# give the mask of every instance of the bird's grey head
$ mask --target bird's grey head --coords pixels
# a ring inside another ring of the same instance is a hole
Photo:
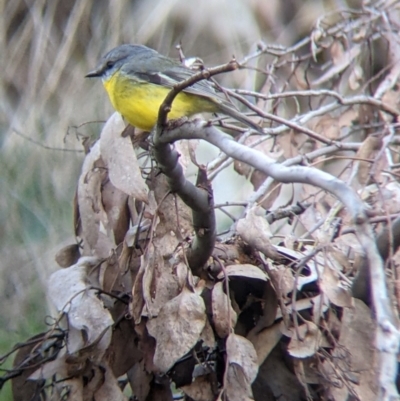
[[[118,70],[119,70],[126,60],[132,57],[138,56],[142,53],[153,52],[153,50],[147,47],[142,45],[137,45],[125,44],[114,48],[111,50],[100,59],[95,69],[89,72],[85,77],[101,77],[106,80],[114,74]]]

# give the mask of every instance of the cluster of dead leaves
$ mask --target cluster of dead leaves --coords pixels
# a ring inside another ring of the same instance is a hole
[[[373,399],[374,387],[372,337],[374,330],[369,308],[362,302],[351,297],[347,275],[353,267],[344,254],[349,250],[348,239],[338,241],[304,263],[304,256],[313,247],[287,239],[284,246],[272,245],[271,232],[262,208],[253,208],[237,225],[237,238],[217,245],[209,267],[209,279],[194,277],[187,265],[185,255],[192,233],[190,210],[168,190],[164,177],[151,169],[144,180],[146,166],[138,162],[130,138],[121,136],[125,126],[117,113],[108,121],[98,142],[93,145],[85,160],[77,188],[76,228],[81,244],[68,246],[58,253],[57,261],[63,268],[52,274],[48,286],[49,297],[59,314],[54,328],[64,333],[63,347],[48,360],[43,359],[25,375],[13,380],[19,401],[29,400],[33,381],[52,399],[89,400],[127,400],[130,393],[140,401],[173,400],[172,384],[189,400],[201,401],[224,400],[263,400],[316,398],[323,393],[337,400],[346,400],[349,394],[364,400]],[[18,355],[19,365],[33,350],[23,348]],[[311,217],[305,214],[303,225],[311,224]],[[321,233],[319,242],[326,241]]]

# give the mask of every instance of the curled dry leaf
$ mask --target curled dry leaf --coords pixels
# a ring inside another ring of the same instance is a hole
[[[133,393],[138,401],[144,401],[146,400],[150,390],[150,384],[152,380],[153,376],[152,374],[147,372],[144,366],[144,359],[134,365],[127,373],[128,380],[131,387]]]
[[[227,381],[224,386],[227,398],[230,401],[250,401],[254,400],[251,385],[248,380],[241,366],[233,363],[228,366],[228,371],[226,377]]]
[[[319,283],[320,290],[327,296],[330,302],[337,306],[342,307],[353,307],[352,298],[350,293],[350,289],[345,289],[342,282],[340,281],[338,273],[328,265],[330,263],[326,263],[324,267],[320,266],[319,269],[320,272]]]
[[[114,244],[118,245],[123,241],[130,225],[130,217],[128,205],[128,195],[114,186],[110,180],[102,186],[102,201],[105,213],[106,213],[107,217],[108,228]]]
[[[156,339],[156,349],[154,357],[154,363],[161,372],[166,372],[183,356],[193,348],[198,341],[206,322],[206,317],[204,301],[200,296],[185,288],[179,295],[166,303],[161,309],[157,318],[151,319],[147,322],[147,327],[150,335]]]
[[[218,336],[221,338],[227,337],[232,331],[236,324],[237,319],[237,315],[231,305],[229,297],[224,293],[223,286],[223,282],[219,282],[214,285],[212,292],[212,310],[213,320],[214,326]]]
[[[100,223],[101,197],[101,193],[102,171],[95,167],[95,163],[101,159],[100,152],[100,145],[98,141],[92,147],[89,154],[85,158],[82,168],[82,172],[79,178],[77,192],[78,209],[82,228],[82,232],[77,234],[84,240],[84,244],[90,249],[94,248],[98,240]]]
[[[115,377],[119,377],[126,373],[134,364],[143,359],[143,355],[138,346],[139,341],[138,337],[134,331],[134,326],[132,320],[128,320],[124,319],[115,326],[112,333],[112,339],[110,345],[106,351],[105,358],[108,362],[111,369],[115,376]]]
[[[206,319],[206,323],[201,333],[200,338],[200,339],[205,347],[209,347],[211,349],[215,348],[216,344],[216,342],[214,332],[210,323],[208,319]]]
[[[256,266],[248,264],[239,264],[235,265],[229,265],[225,268],[227,276],[235,276],[251,278],[264,281],[268,281],[268,277],[266,273]],[[218,279],[224,279],[224,273],[223,271],[218,274]]]
[[[147,187],[142,177],[138,161],[136,157],[130,137],[122,137],[121,134],[125,128],[125,125],[120,114],[115,112],[108,120],[101,133],[100,141],[101,155],[108,169],[109,177],[114,186],[128,195],[147,203]]]
[[[265,211],[260,207],[256,206],[248,211],[247,215],[244,219],[240,219],[237,224],[237,232],[242,238],[248,244],[264,254],[266,256],[273,259],[279,259],[279,255],[275,248],[270,241],[272,234],[268,223],[265,218]]]
[[[48,362],[42,365],[29,376],[28,379],[33,381],[50,379],[52,376],[57,374],[62,378],[68,377],[68,365],[66,361],[67,355],[66,354],[59,356],[56,359]]]
[[[78,262],[79,259],[81,255],[80,254],[79,245],[77,244],[72,244],[66,246],[57,252],[55,259],[59,266],[65,268],[73,265]]]
[[[48,358],[55,350],[50,348],[44,352],[42,347],[38,348],[38,344],[35,340],[45,337],[47,333],[42,333],[33,337],[27,341],[25,346],[21,346],[16,353],[13,363],[13,368],[17,370],[24,364],[24,368],[19,374],[12,378],[12,386],[13,400],[19,400],[23,401],[32,399],[35,395],[40,393],[43,383],[41,382],[35,383],[29,380],[35,372],[38,365],[44,358]],[[40,376],[36,379],[30,379],[33,380],[40,380]],[[54,344],[57,348],[57,344],[55,341]],[[36,350],[37,355],[33,356]]]
[[[301,359],[293,358],[293,366],[296,376],[303,387],[308,389],[308,384],[320,384],[320,374],[318,371],[318,367],[319,365],[317,356],[313,356],[315,357]]]
[[[340,129],[339,122],[337,118],[330,115],[324,115],[324,116],[314,119],[314,124],[310,124],[313,130],[328,138],[332,140],[337,140],[340,135]]]
[[[299,326],[297,332],[294,328],[290,329],[292,336],[291,340],[288,346],[288,350],[289,354],[295,357],[300,358],[305,358],[314,355],[318,350],[321,344],[322,340],[322,335],[317,325],[316,326],[313,322],[307,321],[307,323]]]
[[[287,266],[283,265],[274,265],[269,267],[268,273],[271,277],[271,280],[278,285],[280,294],[284,297],[288,297],[286,296],[294,290],[295,280],[293,272],[291,268]]]
[[[179,284],[177,278],[168,262],[165,261],[158,247],[154,246],[152,242],[151,246],[149,243],[148,249],[142,260],[144,266],[143,285],[143,297],[146,308],[142,311],[142,315],[150,317],[157,316],[160,310],[165,304],[167,302],[175,297],[179,294]]]
[[[234,364],[240,366],[243,370],[245,376],[249,383],[252,383],[255,379],[258,372],[258,368],[257,355],[253,345],[249,340],[241,336],[231,333],[228,337],[226,343],[226,348],[227,358],[229,365]]]
[[[81,258],[77,264],[65,269],[59,270],[51,275],[48,284],[48,293],[49,297],[59,312],[65,313],[67,315],[70,331],[72,334],[72,329],[76,329],[79,333],[85,332],[86,343],[84,345],[82,337],[75,345],[77,349],[68,349],[71,354],[79,349],[92,343],[101,336],[105,329],[109,327],[113,324],[113,320],[109,312],[105,309],[103,304],[96,294],[96,291],[90,289],[87,277],[87,269],[91,268],[99,261],[94,258]],[[111,330],[108,330],[102,337],[97,345],[98,350],[105,351],[110,343],[111,337]],[[97,352],[97,357],[101,357],[101,352]]]
[[[315,265],[314,263],[309,263],[307,266],[309,270],[309,274],[305,276],[303,276],[297,277],[297,290],[300,291],[302,290],[303,286],[317,281],[319,277],[318,274],[318,270]]]
[[[224,383],[224,388],[229,401],[249,401],[253,399],[251,384],[257,376],[258,370],[257,354],[251,342],[243,337],[232,333],[228,337],[226,342],[227,368],[226,383]]]
[[[257,328],[258,332],[270,326],[274,323],[276,315],[278,308],[278,297],[276,292],[270,281],[264,282],[264,288],[262,298],[260,298],[261,305],[262,309],[262,314],[259,318],[254,328]]]
[[[332,44],[330,48],[330,53],[334,64],[340,64],[345,56],[346,55],[344,47],[342,42],[337,40],[332,43]]]
[[[215,395],[212,388],[211,381],[212,380],[209,375],[202,376],[196,377],[194,381],[190,385],[186,385],[179,388],[194,401],[209,401],[215,399]]]
[[[350,89],[355,91],[356,90],[360,87],[363,82],[364,75],[364,71],[360,65],[355,65],[352,69],[348,80]]]
[[[377,399],[378,389],[376,365],[376,356],[374,350],[374,334],[376,331],[376,323],[373,321],[371,311],[361,300],[354,299],[354,308],[344,308],[340,335],[338,343],[341,345],[334,350],[332,356],[335,362],[326,360],[323,365],[323,370],[327,377],[331,377],[340,378],[340,381],[346,380],[346,385],[343,383],[337,386],[330,386],[328,391],[335,401],[344,401],[352,398],[349,393],[355,394],[361,401],[373,401]],[[346,352],[342,352],[345,348]]]
[[[68,389],[68,399],[76,401],[85,401],[89,398],[86,397],[88,391],[84,389],[83,381],[78,377],[76,378],[68,379],[55,384],[53,388],[53,395],[52,400],[59,400],[63,399],[63,394],[65,394],[65,390]]]
[[[189,166],[195,154],[195,151],[197,147],[200,142],[199,140],[195,140],[191,139],[193,140],[181,140],[176,142],[175,144],[175,148],[179,153],[180,157],[179,158],[179,162],[181,165],[184,171],[185,172]]]
[[[128,401],[128,399],[121,390],[117,380],[114,376],[110,367],[106,365],[102,367],[105,369],[104,380],[102,384],[98,390],[94,394],[93,399],[97,401]]]

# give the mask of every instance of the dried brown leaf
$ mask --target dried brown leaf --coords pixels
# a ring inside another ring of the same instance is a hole
[[[107,259],[101,264],[98,270],[98,277],[99,285],[103,290],[108,292],[119,291],[124,292],[126,289],[122,287],[121,282],[121,278],[123,274],[119,265],[117,255],[114,253]],[[112,298],[111,302],[115,302]],[[113,305],[111,303],[110,308]],[[102,297],[105,299],[105,296]]]
[[[68,372],[69,368],[66,362],[67,355],[65,354],[52,361],[47,362],[34,371],[28,378],[28,380],[33,380],[33,381],[50,379],[54,375],[58,375],[64,378],[68,377]]]
[[[142,265],[144,266],[143,287],[143,297],[145,304],[145,308],[142,312],[143,315],[148,317],[157,316],[160,310],[165,304],[167,302],[175,297],[179,294],[179,286],[178,279],[174,273],[174,270],[164,258],[159,247],[152,244],[148,244],[148,248],[146,253],[142,259]]]
[[[157,318],[151,319],[147,322],[147,327],[150,335],[156,339],[156,349],[154,357],[154,363],[161,372],[166,372],[183,356],[192,349],[199,339],[206,322],[205,306],[202,298],[198,295],[185,288],[179,295],[166,303],[161,309]]]
[[[150,390],[150,383],[153,377],[153,375],[147,372],[144,366],[144,361],[142,360],[141,362],[137,363],[127,372],[127,376],[133,393],[138,401],[144,401],[146,400]]]
[[[322,340],[322,335],[317,325],[316,326],[313,322],[307,321],[307,323],[299,326],[297,332],[294,328],[290,329],[292,336],[291,340],[288,346],[288,351],[291,356],[298,358],[305,358],[314,355],[318,350],[321,344]]]
[[[329,393],[336,401],[349,400],[349,388],[357,395],[358,399],[365,401],[371,401],[376,400],[378,390],[375,349],[374,343],[375,341],[374,337],[376,330],[376,323],[373,321],[371,311],[361,300],[354,299],[354,308],[344,308],[340,335],[338,343],[340,345],[333,351],[332,355],[335,360],[334,365],[326,361],[323,366],[325,374],[327,374],[331,377],[340,377],[340,381],[345,380],[347,385],[329,386]],[[333,366],[338,369],[337,373],[333,371]]]
[[[345,50],[342,42],[338,41],[334,41],[331,46],[330,51],[333,63],[337,65],[338,64],[342,62],[343,58],[344,56],[345,58]]]
[[[70,331],[69,341],[73,338],[72,329],[85,332],[85,341],[78,341],[79,335],[74,339],[78,340],[74,347],[70,342],[69,353],[74,352],[86,345],[93,343],[102,335],[102,338],[97,346],[98,350],[97,359],[107,348],[111,339],[111,330],[104,334],[104,330],[113,324],[113,320],[110,314],[104,307],[103,303],[97,296],[96,291],[90,289],[87,277],[87,269],[91,269],[99,260],[92,258],[81,258],[77,264],[65,269],[58,270],[50,276],[48,284],[48,293],[49,297],[59,312],[65,313],[67,315]]]
[[[82,230],[79,234],[84,241],[84,245],[89,247],[89,250],[94,248],[98,240],[100,223],[101,197],[102,172],[99,168],[95,167],[95,163],[100,160],[100,145],[98,141],[91,149],[90,153],[86,156],[82,167],[82,171],[78,183],[77,194],[78,206]],[[92,254],[87,249],[85,254]]]
[[[330,115],[324,115],[316,120],[316,122],[313,128],[315,131],[328,138],[332,140],[337,140],[341,133],[338,119]]]
[[[349,108],[339,116],[339,125],[341,128],[346,127],[351,127],[359,118],[359,109],[357,108]]]
[[[225,268],[227,276],[232,276],[245,277],[264,281],[268,281],[268,277],[266,273],[256,266],[248,264],[239,264],[235,265],[230,265]],[[225,273],[221,271],[218,275],[218,279],[223,279]]]
[[[203,330],[200,335],[200,339],[204,345],[205,346],[210,348],[211,349],[215,348],[216,342],[214,332],[209,321],[208,322],[208,318],[204,327]]]
[[[157,372],[157,368],[154,364],[154,357],[156,346],[156,340],[149,333],[146,325],[147,323],[147,319],[143,319],[140,323],[135,325],[135,330],[139,337],[140,350],[142,351],[143,355],[143,363],[144,369],[148,372]]]
[[[66,389],[68,389],[68,400],[81,401],[87,401],[87,389],[84,389],[83,380],[79,377],[75,378],[69,379],[56,384],[53,388],[53,396],[51,401],[55,400],[57,401],[62,399]]]
[[[212,293],[212,313],[214,326],[218,336],[221,338],[227,337],[232,331],[236,324],[237,320],[237,315],[231,305],[230,299],[225,293],[223,289],[223,282],[217,282],[214,286]]]
[[[275,265],[269,268],[268,274],[275,279],[273,282],[278,284],[280,294],[285,297],[294,290],[295,280],[293,272],[291,268],[287,266],[283,265]]]
[[[81,255],[80,254],[79,244],[72,244],[66,246],[57,252],[55,259],[59,266],[62,267],[68,267],[73,265],[78,262],[79,259]]]
[[[110,367],[105,364],[105,367],[103,364],[102,368],[105,369],[104,376],[104,381],[98,390],[93,394],[93,399],[97,401],[128,401],[128,397],[124,395],[120,388],[117,380],[114,376]]]
[[[293,365],[296,376],[304,388],[308,388],[307,385],[310,384],[320,384],[321,380],[320,374],[317,369],[318,365],[319,365],[318,361],[318,357],[314,356],[315,357],[301,359],[293,358]]]
[[[22,364],[24,367],[20,374],[12,378],[11,385],[12,385],[13,401],[27,401],[38,396],[44,383],[35,383],[29,380],[30,376],[35,373],[37,363],[40,363],[40,356],[32,357],[32,351],[38,347],[37,343],[32,341],[30,345],[29,343],[25,346],[21,346],[15,356],[13,363],[13,368],[17,370]],[[41,338],[44,333],[41,333],[31,338],[30,340]],[[29,364],[25,362],[30,358]],[[39,378],[31,380],[40,380],[40,376]],[[29,366],[33,365],[33,367]]]
[[[364,72],[361,66],[359,65],[355,65],[352,69],[350,75],[348,79],[349,86],[351,90],[355,91],[355,90],[359,89],[363,82],[364,78]]]
[[[191,139],[193,140],[181,140],[174,143],[175,148],[179,153],[180,157],[179,158],[179,162],[181,165],[185,173],[191,162],[195,154],[195,151],[201,141],[197,140]]]
[[[132,290],[132,300],[129,306],[130,312],[134,320],[135,324],[139,324],[141,320],[142,313],[145,302],[144,303],[143,283],[143,279],[145,271],[145,263],[143,255],[141,258],[141,262],[139,270],[136,276]]]
[[[243,240],[266,256],[273,259],[279,259],[279,255],[270,241],[272,234],[268,223],[265,218],[265,212],[263,208],[257,206],[249,210],[247,215],[244,219],[240,219],[237,224],[237,233],[241,236]]]
[[[111,342],[106,352],[105,357],[115,377],[119,377],[126,373],[135,364],[143,358],[143,355],[138,346],[138,337],[135,332],[132,320],[128,320],[124,319],[117,324],[113,329]]]
[[[243,372],[248,382],[251,383],[254,381],[257,375],[258,371],[257,354],[252,343],[244,337],[231,333],[228,337],[226,341],[226,348],[227,358],[229,365],[233,364],[237,365],[243,369]]]
[[[147,195],[148,189],[142,177],[140,168],[130,138],[121,136],[121,134],[125,128],[125,125],[120,114],[115,112],[108,120],[103,129],[101,134],[100,141],[101,155],[108,169],[109,177],[114,186],[126,194],[147,203]]]
[[[162,255],[166,255],[173,254],[179,244],[179,239],[192,236],[193,232],[193,228],[192,211],[181,199],[174,194],[170,193],[170,188],[165,175],[160,174],[152,178],[151,187],[154,191],[155,201],[157,205],[157,215],[159,222],[156,227],[154,242],[157,248]]]
[[[257,322],[255,328],[260,331],[272,325],[275,320],[278,307],[278,298],[276,293],[270,281],[264,282],[264,288],[262,298],[259,300],[261,301],[262,313]]]
[[[337,306],[344,307],[352,307],[352,299],[350,289],[346,289],[343,284],[340,280],[337,272],[329,266],[329,263],[326,263],[325,266],[320,268],[319,286],[322,292],[328,297],[329,301]]]
[[[251,385],[244,371],[243,367],[235,363],[231,363],[228,367],[227,377],[227,381],[224,386],[226,394],[228,401],[250,401],[254,400],[252,392]]]
[[[382,101],[383,103],[391,106],[392,107],[397,108],[397,110],[399,110],[400,92],[399,86],[398,85],[394,85],[394,86],[387,90],[385,92],[382,97]]]
[[[128,230],[130,222],[130,215],[128,205],[128,195],[123,192],[114,186],[110,180],[102,186],[102,201],[105,212],[107,216],[108,229],[113,232],[113,242],[117,245],[123,241]]]
[[[143,297],[145,305],[145,310],[141,311],[143,315],[146,315],[150,318],[157,315],[159,311],[152,311],[152,301],[156,295],[157,279],[157,275],[155,274],[155,270],[158,264],[161,263],[161,269],[164,264],[164,260],[156,251],[152,243],[151,242],[148,246],[147,252],[143,255],[141,264],[144,268],[143,283]]]
[[[215,399],[215,395],[213,391],[213,387],[211,381],[212,379],[210,375],[206,375],[202,376],[196,377],[194,381],[189,385],[181,386],[180,389],[181,390],[194,401],[212,401]]]

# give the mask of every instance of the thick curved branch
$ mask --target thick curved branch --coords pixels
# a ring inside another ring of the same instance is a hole
[[[154,156],[160,168],[166,177],[171,191],[177,194],[192,211],[194,231],[196,235],[187,256],[189,266],[195,275],[201,275],[201,269],[206,262],[213,251],[216,237],[216,226],[215,213],[213,205],[213,198],[211,189],[207,187],[207,183],[200,183],[201,186],[195,186],[184,177],[183,170],[179,162],[179,153],[168,144],[158,142],[154,147]],[[206,176],[200,172],[199,177]]]

